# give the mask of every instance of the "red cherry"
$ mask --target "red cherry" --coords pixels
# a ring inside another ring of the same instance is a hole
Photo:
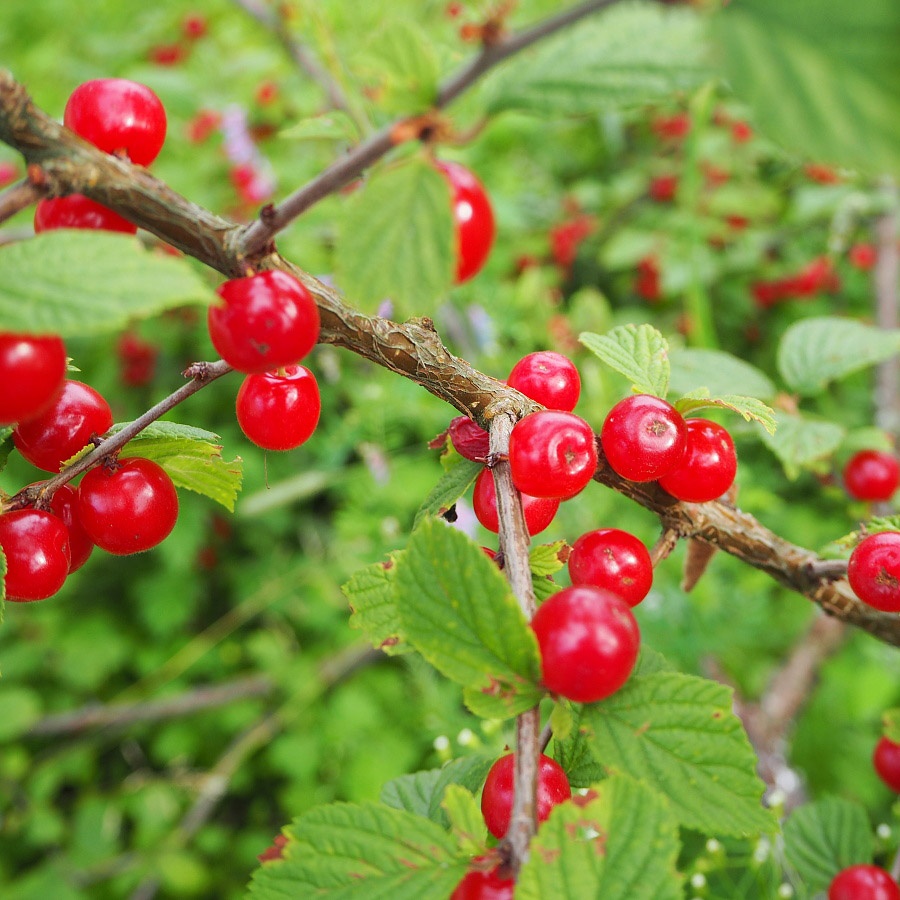
[[[886,737],[882,736],[877,743],[873,752],[873,765],[877,773],[886,786],[896,793],[900,793],[900,744],[893,742]]]
[[[733,140],[737,143],[745,143],[751,140],[753,136],[753,132],[752,128],[747,122],[741,121],[736,121],[731,126],[731,132]]]
[[[70,555],[68,532],[65,525],[60,519],[48,512],[32,509],[23,509],[0,515],[0,545],[6,557],[7,569],[5,577],[6,600],[25,602],[44,599],[57,592],[62,586],[69,571]]]
[[[855,547],[849,559],[847,575],[851,587],[860,600],[877,609],[887,612],[900,612],[900,532],[881,532],[867,536]]]
[[[484,187],[472,172],[456,162],[442,161],[436,165],[449,183],[452,195],[452,204],[457,236],[457,263],[455,280],[457,284],[465,282],[475,276],[485,264],[495,238],[495,226],[492,208]]]
[[[35,207],[34,228],[36,233],[64,228],[95,230],[103,230],[133,234],[137,232],[137,226],[123,218],[113,211],[81,194],[73,194],[65,197],[39,200]]]
[[[691,121],[689,117],[686,113],[677,113],[670,116],[661,116],[657,117],[652,121],[651,126],[656,135],[662,139],[679,140],[683,138],[689,133],[691,126]]]
[[[124,385],[131,387],[138,387],[146,385],[152,381],[155,373],[157,360],[159,353],[159,347],[154,344],[143,339],[134,332],[127,332],[120,337],[116,348],[120,366],[120,379]]]
[[[219,126],[222,118],[220,113],[212,110],[202,109],[190,121],[187,126],[187,138],[192,143],[200,143],[206,140]]]
[[[166,116],[164,107],[155,93],[147,86],[126,79],[106,78],[86,82],[78,86],[69,97],[64,112],[64,124],[105,153],[125,154],[134,164],[147,166],[156,158],[164,143],[166,131]]]
[[[318,423],[321,407],[318,385],[312,373],[300,364],[284,367],[283,373],[275,372],[248,375],[240,387],[236,402],[237,420],[244,434],[257,445],[267,450],[284,451],[298,447],[312,435]]]
[[[54,473],[59,472],[62,463],[67,460],[88,444],[93,436],[104,434],[113,424],[110,407],[103,397],[91,387],[79,381],[67,380],[58,399],[39,416],[18,424],[13,433],[14,444],[21,454],[36,467]]]
[[[481,808],[489,832],[499,839],[503,838],[509,828],[514,796],[515,755],[508,754],[501,757],[493,764],[486,777],[481,800]],[[551,757],[541,754],[538,767],[538,780],[536,796],[536,816],[539,823],[545,821],[553,808],[571,797],[571,788],[564,770]]]
[[[514,484],[520,492],[536,497],[568,499],[578,494],[590,482],[597,468],[597,448],[593,430],[587,422],[571,412],[552,410],[541,410],[528,415],[516,423],[511,432],[509,443],[509,460]]]
[[[70,558],[69,573],[73,572],[83,566],[93,551],[94,544],[85,530],[80,519],[77,506],[78,502],[78,490],[67,483],[57,488],[51,500],[51,510],[53,514],[63,521],[67,529],[70,549]]]
[[[640,634],[637,623],[627,603],[611,592],[588,585],[574,585],[553,595],[540,606],[530,623],[539,643],[544,685],[552,692],[575,702],[586,703],[596,702],[614,693],[622,687],[632,672],[637,659],[640,643]]]
[[[469,871],[459,883],[451,896],[450,900],[513,900],[515,882],[512,878],[503,876],[500,872],[500,867],[486,871],[476,869]]]
[[[651,180],[648,192],[651,199],[657,202],[672,202],[675,198],[678,187],[678,177],[674,175],[657,176]]]
[[[566,271],[575,263],[579,246],[596,229],[596,219],[589,215],[579,215],[552,228],[549,235],[550,239],[551,253],[556,264]]]
[[[577,539],[572,548],[568,561],[568,570],[573,584],[588,584],[610,591],[620,597],[631,607],[638,605],[647,595],[652,584],[653,570],[650,555],[644,544],[632,534],[615,528],[606,528],[587,532]]]
[[[463,457],[472,461],[483,462],[490,451],[489,444],[489,433],[483,429],[467,416],[458,416],[451,421],[448,430],[449,437],[456,451]]]
[[[647,300],[653,302],[659,300],[662,294],[661,283],[661,274],[658,260],[652,256],[647,256],[637,262],[638,274],[634,286],[635,293]]]
[[[208,28],[208,24],[206,19],[202,14],[194,13],[186,16],[182,23],[182,33],[189,41],[197,40],[206,35]]]
[[[66,371],[66,349],[59,337],[4,333],[0,333],[0,426],[27,420],[41,414],[55,401],[62,392]]]
[[[848,867],[838,873],[831,883],[828,890],[828,900],[900,900],[900,888],[886,871],[873,865],[859,864]]]
[[[702,419],[688,419],[687,424],[687,445],[683,458],[674,469],[659,478],[659,485],[679,500],[691,502],[704,502],[720,498],[731,486],[736,475],[737,463],[734,445],[728,430],[713,422]]]
[[[873,268],[877,260],[877,251],[873,245],[866,243],[859,243],[850,247],[848,254],[849,261],[854,267],[864,271]]]
[[[515,364],[507,380],[508,385],[549,409],[572,412],[579,398],[581,386],[578,370],[572,362],[562,354],[551,351],[541,351],[527,354]]]
[[[827,165],[816,163],[809,163],[804,166],[804,172],[809,179],[818,183],[827,185],[840,183],[842,180],[840,174],[831,167]]]
[[[885,501],[891,498],[900,483],[900,465],[893,454],[878,450],[862,450],[853,455],[846,464],[843,473],[844,484],[848,494],[857,500],[878,501]]]
[[[483,527],[495,533],[499,533],[499,523],[495,487],[492,472],[486,468],[476,478],[473,495],[473,506],[476,516]],[[536,498],[523,493],[522,500],[526,529],[531,536],[539,533],[547,528],[555,516],[559,506],[559,499]]]
[[[85,530],[97,546],[115,555],[127,555],[144,551],[156,546],[170,534],[177,520],[178,500],[176,491],[171,479],[162,467],[150,460],[135,457],[119,460],[110,467],[102,466],[88,471],[80,484],[77,510]]]
[[[679,464],[685,452],[687,433],[685,421],[677,410],[663,399],[647,394],[638,394],[623,399],[612,408],[605,419],[601,432],[601,443],[608,462],[615,472],[630,481],[643,482],[656,480]]]
[[[176,43],[159,45],[152,47],[149,53],[149,58],[151,62],[161,66],[176,66],[187,58],[187,51],[185,47]]]
[[[225,302],[208,308],[208,328],[213,344],[224,360],[238,370],[247,373],[263,373],[296,363],[308,354],[318,340],[320,323],[318,309],[310,292],[295,278],[285,272],[274,270],[224,282],[216,291]]]

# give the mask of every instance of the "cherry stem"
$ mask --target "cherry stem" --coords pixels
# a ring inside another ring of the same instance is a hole
[[[678,533],[672,529],[665,529],[650,551],[651,564],[655,568],[673,552],[677,544],[679,537]]]
[[[42,192],[27,180],[23,180],[11,186],[0,194],[0,223],[4,222],[22,210],[30,206],[43,196]]]
[[[513,485],[508,457],[509,438],[517,417],[507,412],[498,412],[490,422],[490,456],[494,463],[491,469],[494,480],[499,522],[499,549],[505,560],[504,571],[526,619],[530,621],[537,609],[529,561],[530,538],[526,527],[520,494]],[[540,714],[537,706],[516,717],[515,783],[514,798],[509,827],[502,843],[503,852],[513,873],[517,873],[528,857],[528,847],[536,831],[536,793],[540,739]]]

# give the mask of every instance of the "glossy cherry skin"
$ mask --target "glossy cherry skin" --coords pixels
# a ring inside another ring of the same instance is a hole
[[[125,155],[136,165],[147,166],[156,158],[164,143],[167,125],[165,110],[157,95],[148,87],[140,83],[118,78],[104,78],[86,82],[78,86],[69,97],[64,112],[64,125],[106,153]]]
[[[893,454],[878,450],[869,449],[860,451],[853,455],[846,464],[843,471],[843,480],[847,493],[855,499],[869,501],[885,501],[891,498],[900,483],[900,465]]]
[[[239,390],[236,402],[237,420],[244,434],[257,445],[267,450],[286,451],[301,446],[313,433],[318,423],[321,407],[320,397],[316,379],[308,369],[300,365],[285,366],[282,374],[275,372],[247,375]]]
[[[838,873],[831,883],[828,890],[828,900],[900,900],[900,888],[885,870],[873,865],[860,864],[851,866]]]
[[[320,324],[318,309],[310,293],[296,278],[282,271],[272,270],[226,282],[216,290],[224,302],[210,307],[208,313],[208,327],[213,344],[224,360],[238,370],[250,374],[272,371],[298,362],[309,353],[318,340]]]
[[[513,754],[507,754],[496,761],[488,772],[482,793],[481,808],[489,832],[500,840],[505,834],[509,827],[514,795],[514,774],[515,758]],[[539,823],[545,821],[555,806],[571,797],[571,788],[564,770],[551,757],[541,754],[539,759],[536,801],[536,815]]]
[[[63,521],[68,531],[70,551],[70,558],[69,573],[73,572],[83,566],[91,554],[94,548],[94,544],[82,525],[78,511],[78,489],[73,487],[69,484],[65,484],[56,489],[51,500],[51,512]]]
[[[473,495],[473,509],[482,526],[495,533],[499,533],[499,520],[494,482],[491,470],[486,468],[476,478]],[[556,499],[536,498],[523,493],[522,500],[526,529],[531,536],[538,534],[549,526],[556,514],[560,501]]]
[[[48,512],[32,509],[23,509],[0,515],[0,545],[6,557],[7,569],[5,579],[6,599],[19,602],[27,602],[44,599],[56,593],[62,586],[69,572],[70,556],[68,532],[62,520]]]
[[[854,549],[848,562],[847,576],[851,587],[860,600],[877,609],[887,612],[900,612],[900,532],[879,532],[864,538]]]
[[[465,282],[475,276],[483,267],[489,255],[495,236],[495,222],[489,198],[482,184],[472,172],[456,162],[444,161],[437,163],[437,168],[444,176],[450,186],[452,195],[452,207],[457,239],[457,262],[455,278],[457,284]]]
[[[628,604],[612,592],[588,585],[574,585],[553,595],[540,606],[531,623],[540,648],[544,686],[553,693],[578,703],[589,703],[601,700],[619,690],[628,679],[637,660],[640,643],[639,628]]]
[[[135,234],[138,227],[113,211],[81,194],[73,194],[65,197],[39,200],[35,207],[34,228],[36,233],[65,228],[114,231],[129,234]]]
[[[82,382],[67,380],[58,399],[40,416],[18,424],[13,433],[14,444],[21,454],[36,467],[54,473],[59,472],[61,464],[87,445],[93,435],[102,435],[112,426],[113,420],[109,405],[97,391]]]
[[[580,396],[581,383],[577,368],[566,356],[553,351],[540,351],[526,355],[515,364],[507,380],[507,384],[549,409],[572,412]]]
[[[900,795],[900,744],[893,742],[886,737],[882,736],[877,743],[873,752],[873,765],[877,773],[886,786]]]
[[[67,360],[65,346],[59,337],[6,333],[0,333],[0,427],[33,418],[45,411],[61,394],[65,380]]]
[[[607,590],[619,596],[631,607],[638,605],[647,595],[652,585],[653,571],[650,555],[644,544],[634,535],[619,529],[607,528],[587,532],[577,539],[572,548],[568,561],[568,570],[573,584],[587,584]]]
[[[474,461],[483,462],[490,451],[489,442],[489,433],[483,429],[467,416],[462,415],[454,418],[450,423],[448,431],[451,442],[458,453],[465,458]]]
[[[459,883],[451,896],[450,900],[513,900],[515,882],[512,878],[501,875],[498,867],[485,872],[477,869],[469,871]]]
[[[607,460],[615,472],[630,481],[643,482],[655,480],[675,468],[681,460],[685,452],[687,433],[685,421],[675,408],[661,398],[647,394],[637,394],[623,399],[612,408],[605,419],[601,432],[601,444]]]
[[[597,449],[593,429],[586,421],[572,413],[554,410],[541,410],[530,414],[517,422],[511,432],[509,443],[509,460],[514,484],[520,492],[536,497],[567,499],[575,496],[590,482],[597,468]]]
[[[702,419],[688,419],[687,424],[687,444],[683,458],[675,468],[659,478],[659,485],[677,499],[689,502],[705,502],[719,498],[730,488],[736,475],[737,463],[735,448],[730,435],[726,429],[716,423]]]
[[[111,468],[102,466],[91,470],[85,475],[79,487],[78,513],[85,530],[95,544],[111,554],[126,555],[145,551],[157,545],[169,535],[177,520],[178,500],[176,491],[171,479],[162,467],[150,460],[136,457],[118,460]]]

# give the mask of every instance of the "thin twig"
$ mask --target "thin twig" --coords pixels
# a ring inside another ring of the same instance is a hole
[[[677,544],[679,536],[677,532],[671,529],[664,529],[662,533],[653,546],[650,551],[651,564],[655,568],[673,552]]]
[[[354,148],[305,185],[246,227],[239,241],[243,254],[250,256],[262,252],[276,234],[315,204],[351,181],[384,156],[395,146],[397,132],[406,120],[401,118],[387,125]],[[545,20],[531,28],[510,36],[482,50],[477,56],[448,78],[438,89],[434,105],[436,111],[445,108],[501,62],[557,32],[614,3],[619,0],[591,0]]]
[[[0,193],[0,223],[4,222],[22,210],[27,208],[36,202],[43,194],[27,179],[17,183]]]
[[[319,62],[312,51],[308,48],[293,35],[283,17],[258,0],[234,0],[234,2],[274,35],[297,66],[317,84],[321,87],[331,108],[343,111],[355,119],[354,112],[341,86]]]

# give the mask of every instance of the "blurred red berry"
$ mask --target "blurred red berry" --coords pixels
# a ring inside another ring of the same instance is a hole
[[[187,126],[187,134],[188,140],[192,143],[200,143],[204,141],[218,128],[221,121],[221,114],[216,111],[210,110],[200,110],[190,121]]]
[[[18,169],[14,163],[5,161],[0,161],[0,187],[4,186],[16,180],[18,176]]]
[[[873,245],[866,243],[859,243],[850,247],[848,254],[849,262],[856,268],[864,271],[873,268],[877,260],[877,251]]]
[[[637,277],[634,284],[634,291],[641,297],[651,302],[659,300],[661,296],[661,275],[657,259],[653,256],[647,256],[637,262]]]
[[[804,172],[809,179],[820,184],[829,185],[841,183],[842,179],[835,169],[827,165],[816,163],[809,163],[804,166]]]
[[[660,139],[675,140],[679,140],[684,138],[689,133],[691,126],[691,122],[689,116],[685,113],[677,113],[670,116],[659,116],[653,119],[651,123],[651,128]]]
[[[658,202],[672,202],[675,198],[678,186],[678,177],[675,175],[667,175],[654,178],[651,180],[648,193],[651,199]]]
[[[186,16],[182,23],[182,33],[189,41],[197,40],[206,35],[208,28],[208,24],[206,19],[202,14],[194,13]]]
[[[587,215],[581,215],[560,224],[551,229],[550,234],[551,253],[556,264],[567,270],[573,264],[576,258],[578,247],[594,229],[596,224],[594,217]]]
[[[736,121],[731,126],[731,132],[733,140],[737,143],[745,143],[751,140],[753,136],[753,131],[751,126],[745,121]]]
[[[149,58],[151,62],[161,66],[174,66],[184,61],[187,55],[185,48],[178,44],[165,44],[152,47],[149,52]]]

